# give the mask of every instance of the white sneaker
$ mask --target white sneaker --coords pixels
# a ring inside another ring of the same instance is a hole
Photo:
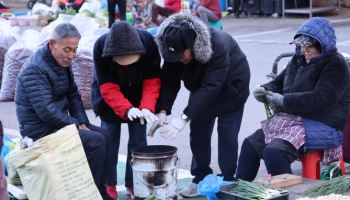
[[[184,197],[195,197],[200,196],[197,190],[197,184],[192,182],[190,183],[192,184],[190,184],[179,192],[180,195]]]
[[[278,18],[279,14],[278,16],[278,13],[274,13],[270,16],[273,18]]]
[[[126,187],[127,195],[129,195],[131,199],[135,199],[134,194],[134,189],[132,188]]]

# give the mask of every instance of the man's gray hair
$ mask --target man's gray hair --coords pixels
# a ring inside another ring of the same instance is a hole
[[[51,39],[58,40],[64,39],[67,38],[81,38],[81,36],[79,32],[75,26],[73,24],[69,23],[62,23],[58,25],[57,25],[52,32],[51,37]]]

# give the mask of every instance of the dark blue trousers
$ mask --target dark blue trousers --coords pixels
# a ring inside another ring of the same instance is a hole
[[[129,133],[127,159],[125,177],[125,186],[129,188],[133,187],[133,178],[132,169],[130,163],[132,156],[132,149],[136,147],[141,147],[147,145],[146,130],[146,125],[141,125],[139,121],[137,121],[128,123]],[[106,184],[113,185],[117,183],[116,167],[118,160],[118,154],[120,142],[121,127],[121,123],[108,123],[101,120],[101,127],[107,129],[111,134],[111,147],[108,154],[108,163],[107,169],[108,173],[106,181]]]
[[[265,163],[268,173],[273,176],[282,174],[286,173],[291,174],[292,172],[291,167],[291,163],[294,162],[303,151],[303,146],[298,150],[294,148],[294,146],[288,142],[284,140],[277,138],[273,140],[269,144],[265,144],[265,136],[261,128],[256,131],[256,132],[246,138],[243,142],[238,162],[237,175],[236,173],[237,178],[248,181],[253,181],[257,175],[260,165],[260,160],[264,159]]]
[[[82,143],[87,159],[90,168],[96,185],[101,193],[105,193],[104,183],[105,185],[106,172],[106,168],[107,160],[106,162],[107,155],[106,157],[109,147],[108,142],[110,135],[108,131],[96,126],[92,125],[87,125],[90,131],[81,129],[79,129],[79,133]]]
[[[214,124],[217,117],[218,123],[217,129],[218,133],[218,161],[221,172],[225,180],[232,179],[235,174],[237,165],[238,149],[238,135],[240,128],[243,114],[244,106],[242,108],[237,111],[229,112],[217,115],[198,117],[200,118],[191,119],[190,126],[191,131],[190,134],[190,144],[193,156],[191,167],[191,173],[194,177],[193,182],[197,183],[203,179],[206,175],[214,173],[210,167],[211,157],[211,140]]]

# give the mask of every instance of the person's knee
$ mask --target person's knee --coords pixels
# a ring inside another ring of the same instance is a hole
[[[246,137],[243,142],[241,148],[240,160],[253,159],[260,159],[258,152],[256,151],[253,145]]]
[[[251,149],[253,148],[252,145],[247,138],[245,138],[242,144],[241,149],[248,149],[246,150]]]
[[[272,148],[268,145],[267,145],[264,150],[263,155],[264,161],[267,162],[270,160],[274,160],[274,158],[280,155],[280,150],[276,149],[277,148]]]
[[[292,173],[291,167],[291,163],[288,158],[288,154],[282,150],[274,147],[269,147],[269,144],[265,149],[263,155],[264,160],[268,173],[272,174],[273,176],[286,173]]]
[[[202,6],[200,6],[197,8],[197,12],[201,14],[205,14],[206,10],[206,8]]]
[[[87,133],[89,134],[89,138],[86,142],[89,147],[94,149],[99,148],[105,148],[106,144],[106,140],[105,136],[101,133],[93,131],[89,132],[91,133]]]
[[[277,148],[267,145],[265,149],[264,148],[263,157],[265,163],[274,163],[280,161],[282,161],[286,159],[286,155],[283,152],[283,151]]]

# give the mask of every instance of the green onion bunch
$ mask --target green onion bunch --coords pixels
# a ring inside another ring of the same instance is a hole
[[[267,117],[267,118],[271,118],[273,116],[278,112],[276,108],[270,103],[268,102],[264,102],[265,109]]]
[[[342,176],[334,178],[330,180],[324,182],[320,185],[307,189],[304,193],[305,195],[310,196],[320,196],[332,194],[332,193],[337,194],[343,194],[349,190],[350,186],[350,176],[346,175],[347,176]]]
[[[223,191],[234,194],[243,197],[258,200],[263,200],[270,199],[277,196],[279,196],[282,194],[277,190],[271,189],[267,187],[264,185],[258,183],[250,182],[242,180],[239,180],[239,181]]]

